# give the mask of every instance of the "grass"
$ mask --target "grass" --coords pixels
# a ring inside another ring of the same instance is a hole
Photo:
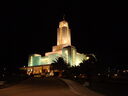
[[[87,86],[89,89],[94,91],[98,93],[105,94],[105,96],[128,96],[128,90],[127,92],[128,88],[128,81],[126,80],[122,80],[108,79],[101,80],[99,79],[95,79],[91,81],[91,86]],[[77,78],[73,79],[83,85],[85,81],[88,82],[87,80],[78,78],[76,79]]]

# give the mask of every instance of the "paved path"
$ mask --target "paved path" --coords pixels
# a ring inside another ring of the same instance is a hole
[[[66,79],[62,79],[65,83],[66,81],[66,85],[67,83],[71,91],[79,96],[105,96],[102,94],[100,94],[90,90],[87,88],[74,81]]]
[[[31,78],[27,80],[20,83],[16,85],[14,85],[10,87],[2,89],[0,89],[0,96],[78,96],[78,95],[72,92],[66,84],[66,82],[65,84],[62,80],[53,78],[43,78],[45,79],[39,78]]]

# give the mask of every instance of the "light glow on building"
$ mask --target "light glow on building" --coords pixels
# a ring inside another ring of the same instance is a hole
[[[57,45],[53,46],[52,48],[52,52],[49,52],[45,53],[45,56],[41,56],[40,54],[34,54],[30,56],[28,66],[34,66],[45,65],[50,64],[57,60],[57,58],[61,57],[69,64],[71,65],[69,66],[78,66],[81,62],[82,64],[83,60],[87,60],[90,58],[85,54],[78,53],[75,47],[71,45],[71,32],[69,28],[68,23],[68,22],[64,20],[60,22],[59,23],[59,28],[57,30]],[[37,67],[36,69],[38,69]]]

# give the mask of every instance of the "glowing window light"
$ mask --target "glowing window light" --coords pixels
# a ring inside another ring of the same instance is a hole
[[[89,58],[90,57],[86,57],[87,61]]]
[[[39,54],[34,54],[34,56],[42,56]]]

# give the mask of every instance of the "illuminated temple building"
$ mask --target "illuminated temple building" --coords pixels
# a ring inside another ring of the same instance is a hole
[[[29,57],[28,67],[28,71],[32,70],[32,66],[35,66],[36,69],[40,68],[41,65],[42,67],[41,67],[43,71],[43,67],[44,69],[49,69],[49,65],[55,61],[56,61],[58,57],[62,57],[65,61],[67,63],[71,65],[69,66],[78,66],[83,60],[87,60],[90,58],[84,54],[78,53],[75,47],[73,45],[72,47],[71,40],[71,32],[69,28],[68,22],[64,20],[60,22],[59,23],[59,28],[57,30],[57,45],[53,46],[52,48],[52,52],[47,52],[46,51],[45,56],[41,56],[40,54],[34,54]],[[47,70],[48,72],[51,70]]]

